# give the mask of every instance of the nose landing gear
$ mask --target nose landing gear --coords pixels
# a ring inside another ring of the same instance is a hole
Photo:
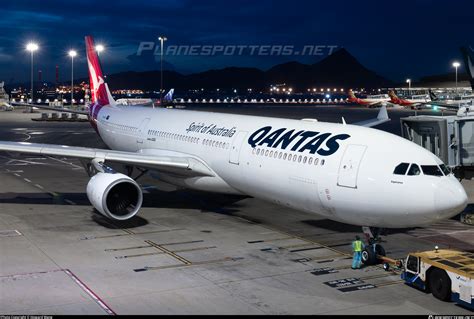
[[[363,231],[366,236],[368,243],[362,252],[362,262],[366,265],[373,265],[377,264],[381,262],[378,256],[386,256],[385,250],[380,243],[381,241],[380,234],[382,230],[381,228],[363,227]]]

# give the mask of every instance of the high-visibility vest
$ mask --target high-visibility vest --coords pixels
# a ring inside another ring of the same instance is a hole
[[[361,252],[362,250],[362,241],[358,240],[356,240],[357,241],[354,241],[353,245],[355,253],[356,252]]]

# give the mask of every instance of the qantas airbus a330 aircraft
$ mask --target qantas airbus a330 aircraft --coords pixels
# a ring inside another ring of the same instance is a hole
[[[403,138],[369,127],[388,121],[386,108],[382,108],[377,119],[362,122],[357,125],[325,123],[310,119],[296,120],[181,110],[117,106],[105,82],[92,38],[86,36],[86,47],[93,103],[88,111],[91,124],[110,149],[92,149],[77,147],[16,142],[0,142],[0,150],[24,153],[63,156],[80,159],[85,165],[91,178],[87,186],[87,194],[93,206],[102,214],[111,219],[124,220],[131,218],[139,212],[142,204],[142,190],[135,180],[108,167],[106,163],[119,163],[151,172],[160,179],[171,184],[199,190],[232,194],[244,194],[310,213],[316,213],[332,220],[374,228],[398,228],[424,225],[451,217],[461,212],[467,203],[467,196],[462,186],[437,157],[423,148]]]

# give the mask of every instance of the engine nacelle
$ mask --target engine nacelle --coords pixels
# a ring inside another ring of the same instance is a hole
[[[126,220],[131,218],[137,214],[143,203],[143,196],[142,191],[138,184],[131,178],[121,173],[104,173],[100,172],[93,176],[90,180],[87,186],[87,196],[94,207],[103,215],[111,219],[118,220]]]

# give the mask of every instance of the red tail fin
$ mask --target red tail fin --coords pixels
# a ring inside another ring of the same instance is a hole
[[[390,92],[389,90],[389,96],[392,102],[397,103],[398,103],[400,99],[398,97],[392,89]]]
[[[352,103],[358,103],[359,99],[357,98],[351,88],[348,92],[348,101]]]
[[[85,37],[86,46],[86,50],[88,65],[90,81],[91,99],[92,103],[102,106],[111,105],[113,102],[113,100],[106,85],[98,57],[95,48],[94,41],[91,35]]]

